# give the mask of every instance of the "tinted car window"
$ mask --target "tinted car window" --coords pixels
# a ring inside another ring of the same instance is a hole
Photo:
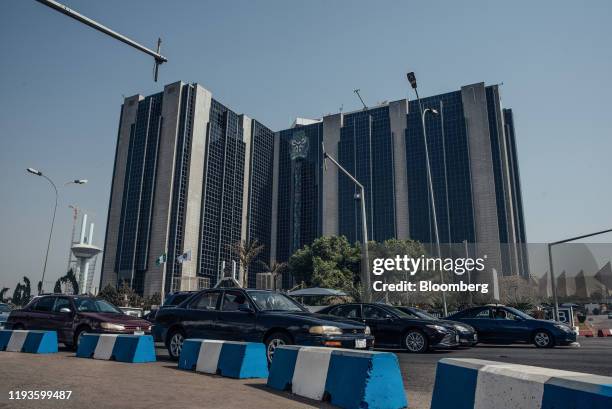
[[[223,298],[221,310],[226,311],[238,311],[238,307],[243,304],[249,304],[244,294],[238,291],[226,291]]]
[[[192,303],[190,307],[194,309],[207,310],[215,310],[216,308],[218,298],[220,293],[218,292],[209,292],[202,295]]]
[[[486,309],[482,310],[473,316],[475,317],[473,318],[484,318],[486,319],[491,318],[490,312],[489,309]]]
[[[53,308],[54,313],[55,312],[60,312],[61,307],[62,308],[67,308],[71,309],[71,307],[69,299],[61,297],[58,297]]]
[[[0,305],[0,312],[9,312],[12,310],[7,306],[9,305]]]
[[[340,306],[335,308],[330,311],[331,316],[332,315],[349,318],[360,318],[361,313],[360,315],[359,306],[357,305],[348,305],[344,306]]]
[[[381,319],[385,318],[386,315],[389,315],[384,311],[376,307],[370,306],[363,306],[363,314],[366,319]]]
[[[39,299],[33,308],[35,311],[48,312],[52,311],[56,298],[57,297],[44,297],[40,299]]]

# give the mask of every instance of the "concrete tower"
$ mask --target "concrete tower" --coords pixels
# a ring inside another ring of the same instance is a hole
[[[79,292],[83,294],[91,292],[91,287],[93,280],[95,265],[95,257],[103,250],[98,247],[93,245],[94,222],[89,225],[89,235],[86,237],[87,223],[87,214],[84,214],[82,220],[80,240],[79,242],[74,244],[71,249],[77,260],[77,271],[76,273],[79,286]]]

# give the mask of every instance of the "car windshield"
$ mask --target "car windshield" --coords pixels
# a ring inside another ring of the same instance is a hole
[[[74,301],[76,308],[78,312],[96,312],[109,313],[124,314],[122,311],[110,303],[104,300],[91,298],[75,298]]]
[[[417,316],[418,318],[426,320],[438,320],[438,318],[434,317],[435,316],[429,314],[422,310],[415,308],[410,308],[408,311]]]
[[[0,312],[9,312],[12,310],[6,305],[0,305]]]
[[[519,310],[512,307],[506,307],[507,310],[513,314],[527,320],[530,320],[534,318],[531,316]]]
[[[301,312],[308,311],[298,303],[285,295],[279,293],[264,291],[250,291],[249,294],[259,309],[263,311],[292,311]]]

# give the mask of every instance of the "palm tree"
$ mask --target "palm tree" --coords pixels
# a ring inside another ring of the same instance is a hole
[[[69,282],[71,285],[73,290],[73,294],[78,295],[79,293],[79,285],[75,275],[73,269],[70,269],[63,278],[64,282]]]
[[[260,261],[265,273],[270,273],[272,276],[273,290],[277,290],[276,285],[277,281],[277,277],[282,274],[287,270],[288,264],[289,263],[283,262],[278,263],[275,259],[270,265],[262,261]]]
[[[239,260],[241,268],[240,271],[239,283],[244,287],[248,287],[248,276],[249,266],[264,249],[264,245],[259,243],[256,239],[252,241],[238,241],[232,245],[228,246],[230,250]]]
[[[29,302],[31,294],[31,284],[29,278],[26,276],[24,276],[23,280],[25,284],[26,285],[22,286],[23,292],[21,298],[21,300],[24,305],[28,302]]]
[[[4,298],[6,293],[8,292],[9,288],[5,287],[3,287],[0,291],[0,302],[4,302]]]

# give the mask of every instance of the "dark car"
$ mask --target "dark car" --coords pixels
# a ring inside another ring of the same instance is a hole
[[[479,342],[486,343],[506,344],[519,343],[533,343],[536,347],[545,348],[557,345],[568,345],[576,341],[576,335],[572,329],[564,323],[533,318],[527,314],[514,308],[501,305],[489,305],[470,308],[456,313],[446,318],[465,323],[474,327],[478,334]]]
[[[145,334],[150,333],[151,329],[151,324],[143,319],[127,315],[114,305],[102,299],[86,296],[62,295],[44,295],[35,298],[26,306],[22,309],[12,311],[7,321],[7,328],[13,329],[40,330],[53,330],[57,332],[59,342],[63,343],[70,348],[75,348],[78,344],[80,336],[85,333]]]
[[[155,322],[155,318],[158,310],[165,308],[173,307],[181,303],[191,296],[197,292],[195,291],[176,291],[168,294],[165,299],[162,305],[158,309],[154,309],[149,312],[141,317],[148,321]]]
[[[424,320],[390,306],[382,304],[356,303],[350,303],[326,307],[318,313],[361,321],[369,327],[375,338],[377,347],[396,348],[404,348],[411,352],[425,352],[431,348],[445,348],[454,347],[459,344],[459,337],[452,325]]]
[[[269,361],[271,359],[277,346],[288,344],[335,347],[357,349],[369,349],[373,347],[374,337],[369,334],[369,329],[363,324],[340,318],[311,313],[299,303],[286,295],[272,291],[234,288],[202,290],[176,307],[158,310],[155,325],[168,349],[171,358],[178,359],[185,338],[201,338],[237,341],[262,342],[266,345]]]
[[[412,315],[416,318],[425,320],[432,322],[449,325],[453,326],[453,327],[459,336],[459,341],[460,345],[473,346],[478,343],[478,336],[475,329],[470,325],[464,323],[453,321],[440,319],[420,309],[414,307],[398,306],[396,308],[408,314]]]

